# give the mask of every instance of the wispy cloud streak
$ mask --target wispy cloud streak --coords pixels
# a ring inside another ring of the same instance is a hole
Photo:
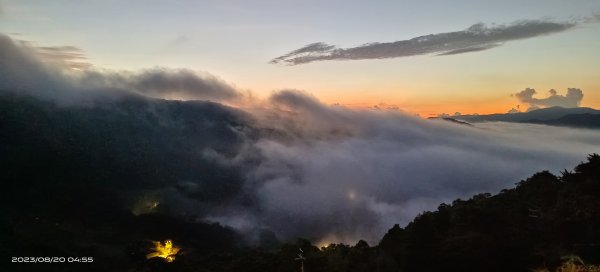
[[[475,24],[464,30],[459,31],[425,35],[406,40],[384,43],[370,43],[355,47],[347,48],[341,48],[321,42],[313,43],[271,60],[270,63],[275,64],[298,65],[317,61],[338,60],[384,59],[428,54],[447,55],[453,55],[487,50],[500,46],[506,42],[530,38],[562,32],[572,29],[578,25],[581,21],[558,22],[539,20],[523,20],[504,25],[493,25],[489,26],[482,23]]]
[[[36,53],[40,56],[42,60],[52,62],[58,62],[71,69],[86,69],[92,67],[92,64],[88,62],[87,63],[88,59],[83,50],[77,47],[73,46],[43,46],[39,47],[34,47]]]

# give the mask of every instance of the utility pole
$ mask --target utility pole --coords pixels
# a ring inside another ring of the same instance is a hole
[[[300,253],[299,252],[298,257],[294,259],[301,262],[301,272],[304,272],[304,261],[307,259],[303,256],[303,252],[304,253],[302,249],[301,248],[299,249]]]

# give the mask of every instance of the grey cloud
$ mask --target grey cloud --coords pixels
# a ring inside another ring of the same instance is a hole
[[[584,95],[582,90],[577,88],[568,88],[566,95],[561,95],[557,94],[557,91],[553,89],[549,90],[549,96],[545,98],[534,98],[533,96],[538,92],[531,88],[527,88],[513,95],[521,102],[529,104],[531,109],[532,108],[551,107],[556,106],[570,108],[579,107]]]
[[[21,42],[15,41],[7,36],[0,34],[0,90],[19,92],[38,96],[43,98],[52,99],[57,96],[68,96],[71,94],[66,90],[70,88],[65,81],[59,69],[57,69],[40,61],[34,49]]]
[[[328,107],[319,102],[316,98],[305,92],[297,90],[282,90],[272,95],[269,100],[270,106],[276,110],[270,111],[268,116],[263,116],[261,126],[271,128],[290,138],[302,141],[306,139],[317,139],[336,138],[345,135],[349,135],[354,133],[356,129],[347,115],[344,114],[344,109],[340,107]]]
[[[72,46],[42,46],[40,47],[33,47],[42,60],[55,63],[60,64],[72,69],[87,69],[93,66],[92,64],[87,62],[87,58],[82,49]]]
[[[119,72],[103,71],[86,71],[79,79],[81,85],[90,86],[118,88],[132,91],[152,97],[183,100],[209,100],[222,101],[236,98],[240,95],[236,89],[217,77],[207,73],[201,74],[188,69],[178,69],[154,68],[133,72],[129,72],[123,71]]]
[[[7,36],[0,34],[0,89],[15,91],[67,103],[76,103],[82,99],[91,99],[91,92],[100,95],[108,95],[113,94],[116,88],[124,92],[133,92],[148,96],[168,99],[191,100],[207,100],[224,101],[238,98],[242,95],[232,86],[217,77],[207,73],[197,73],[188,69],[153,68],[134,72],[126,71],[94,70],[91,65],[84,61],[88,59],[80,48],[72,46],[58,46],[54,47],[36,46],[32,42],[16,41]]]
[[[136,74],[133,78],[131,86],[133,86],[138,90],[152,94],[160,95],[167,92],[171,94],[179,95],[187,99],[212,99],[223,100],[232,98],[238,95],[237,91],[225,82],[214,76],[209,74],[199,75],[190,70],[184,69],[172,70],[157,68]]]
[[[488,45],[477,46],[465,48],[458,49],[438,54],[438,56],[451,55],[461,54],[465,53],[476,52],[490,49],[496,47],[500,46],[502,44],[486,44]]]
[[[294,109],[313,110],[317,110],[321,111],[325,109],[322,104],[314,97],[307,93],[297,90],[283,90],[285,91],[280,91],[274,94],[270,97],[270,101],[276,104],[281,104],[289,107]]]
[[[322,240],[352,242],[362,238],[374,243],[395,223],[406,224],[422,211],[436,208],[440,203],[482,192],[497,192],[538,171],[547,169],[556,172],[576,165],[587,153],[599,151],[600,132],[525,124],[497,123],[479,123],[477,127],[461,126],[442,121],[426,120],[394,111],[356,110],[322,104],[313,97],[299,91],[288,90],[273,94],[271,101],[274,112],[257,118],[258,126],[283,131],[274,135],[294,132],[302,137],[275,137],[271,134],[260,137],[237,158],[260,156],[260,163],[247,167],[247,192],[252,192],[255,200],[252,205],[232,205],[213,214],[207,218],[237,227],[243,231],[258,229],[272,229],[282,238],[308,237],[316,241]]]
[[[579,22],[557,22],[537,20],[527,20],[519,21],[506,25],[497,25],[487,26],[481,23],[473,25],[465,30],[459,31],[426,35],[417,37],[407,40],[385,43],[369,43],[357,47],[345,48],[340,48],[320,42],[311,44],[274,59],[269,63],[295,65],[327,60],[349,60],[394,58],[428,54],[436,54],[440,56],[482,51],[497,47],[506,42],[562,32],[574,28]]]
[[[595,23],[600,22],[600,13],[593,13],[592,15],[585,17],[584,17],[583,21],[587,23]]]
[[[317,42],[319,43],[314,43],[293,51],[289,53],[272,60],[270,63],[273,64],[279,63],[283,60],[290,58],[294,58],[294,56],[304,54],[322,53],[326,53],[332,50],[334,50],[337,48],[335,46],[326,44],[321,42]]]

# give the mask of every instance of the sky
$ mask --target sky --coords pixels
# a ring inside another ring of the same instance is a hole
[[[90,64],[92,69],[133,70],[156,67],[183,68],[212,74],[240,90],[246,90],[258,97],[267,97],[280,89],[296,89],[308,92],[327,104],[339,104],[351,107],[395,107],[425,117],[442,113],[488,113],[505,112],[523,103],[514,95],[529,88],[535,89],[538,99],[550,95],[549,90],[554,88],[559,95],[566,95],[568,87],[581,89],[584,95],[580,106],[600,108],[600,49],[600,2],[592,0],[564,1],[557,0],[539,1],[508,0],[504,1],[290,1],[118,1],[114,0],[90,1],[59,0],[55,1],[0,0],[0,32],[42,47],[72,46],[77,49],[82,61]],[[322,43],[344,49],[358,48],[369,43],[393,43],[432,34],[466,31],[478,23],[486,24],[483,31],[524,25],[528,20],[564,24],[566,28],[517,39],[486,40],[481,47],[466,47],[467,53],[435,56],[445,51],[428,52],[399,57],[381,57],[357,59],[334,59],[295,65],[271,63],[277,58],[313,43]]]

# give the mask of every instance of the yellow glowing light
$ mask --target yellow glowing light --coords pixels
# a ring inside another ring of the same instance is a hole
[[[357,196],[356,192],[354,191],[350,191],[347,193],[347,197],[351,200],[356,200]]]
[[[319,249],[320,248],[322,250],[328,248],[331,244],[331,242],[324,240],[326,241],[321,241],[317,243]]]
[[[155,251],[146,255],[146,258],[149,259],[156,257],[164,258],[166,262],[171,262],[175,260],[176,255],[180,250],[181,249],[175,246],[174,246],[171,240],[165,240],[164,245],[161,242],[157,241],[153,241],[154,246],[153,250]]]
[[[150,209],[153,209],[157,207],[160,203],[158,201],[155,201],[151,202],[148,204]]]

